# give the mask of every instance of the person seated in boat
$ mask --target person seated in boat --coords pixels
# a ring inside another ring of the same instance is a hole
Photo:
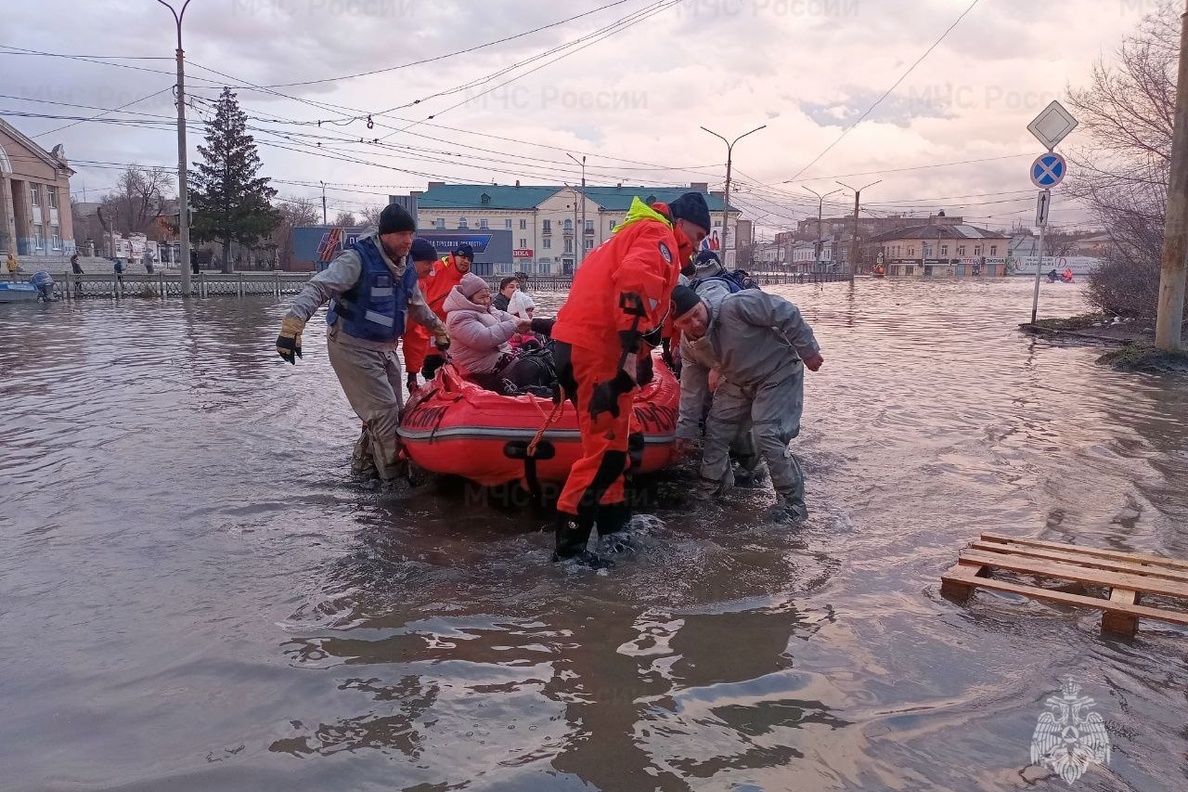
[[[535,386],[551,386],[551,372],[515,352],[510,343],[512,336],[532,331],[535,322],[529,318],[518,318],[494,307],[490,288],[484,278],[467,272],[445,298],[444,306],[451,343],[451,361],[464,377],[489,390],[505,392],[505,380],[517,389]],[[538,330],[547,329],[542,319],[537,325]]]
[[[516,291],[510,298],[507,311],[518,319],[527,319],[531,322],[534,318],[535,306],[534,301],[526,292]],[[539,334],[530,328],[527,332],[517,333],[509,340],[514,351],[524,348],[534,349],[543,347],[545,339]]]
[[[518,290],[519,286],[518,280],[514,276],[503,278],[500,282],[499,293],[493,296],[493,304],[497,309],[510,312],[509,304],[511,299]]]
[[[1061,277],[1064,282],[1072,282],[1074,276],[1071,268],[1066,268]]]
[[[1059,279],[1059,272],[1054,268],[1048,272],[1047,275],[1048,281],[1054,283]]]

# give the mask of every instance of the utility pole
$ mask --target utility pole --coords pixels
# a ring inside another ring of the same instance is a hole
[[[1157,312],[1155,345],[1158,349],[1172,350],[1180,347],[1185,297],[1185,280],[1188,273],[1185,258],[1188,253],[1188,55],[1185,50],[1188,46],[1188,9],[1181,17],[1181,37],[1169,183],[1166,212],[1160,283]]]
[[[581,166],[582,175],[581,184],[582,188],[581,195],[582,204],[581,251],[581,256],[577,266],[584,264],[585,252],[586,210],[586,178],[585,171],[586,155],[583,156],[580,162],[571,154],[567,152],[567,156]]]
[[[831,195],[841,191],[839,188],[823,195],[806,186],[805,189],[818,198],[818,208],[817,237],[815,245],[815,261],[814,272],[819,272],[821,264],[822,234],[822,224],[823,200]]]
[[[163,0],[156,0],[170,10],[175,19],[177,40],[176,55],[177,77],[177,128],[178,152],[179,227],[181,268],[181,291],[183,297],[189,297],[191,289],[190,248],[190,226],[188,192],[188,176],[185,109],[184,64],[184,53],[182,45],[182,24],[185,12],[191,0],[184,0],[180,12]]]
[[[325,189],[325,181],[320,181],[322,189],[322,197],[323,219],[323,225],[328,225],[327,212],[327,205]]]
[[[853,284],[855,271],[857,264],[859,252],[859,225],[860,197],[861,191],[882,182],[877,180],[857,189],[839,181],[835,182],[842,186],[853,191],[855,195],[854,200],[854,225],[851,249],[851,258],[849,266],[849,280]]]
[[[728,218],[732,169],[732,147],[742,138],[766,128],[765,124],[743,134],[730,141],[721,135],[703,126],[699,127],[703,130],[720,139],[727,144],[726,177],[725,181],[722,218],[723,235],[721,248],[723,255],[723,264],[727,264],[725,260],[728,247],[728,237],[729,233]]]

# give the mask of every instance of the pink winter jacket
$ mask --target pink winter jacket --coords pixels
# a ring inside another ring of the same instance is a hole
[[[449,292],[444,302],[447,326],[451,343],[449,351],[452,362],[467,373],[476,374],[492,372],[502,355],[511,353],[512,349],[508,342],[516,332],[516,320],[510,313],[493,308],[484,308],[469,300],[455,286]]]

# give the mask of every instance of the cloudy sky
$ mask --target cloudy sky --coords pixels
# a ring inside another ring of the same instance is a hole
[[[586,159],[589,184],[681,184],[707,180],[717,190],[724,182],[726,145],[701,125],[730,139],[766,123],[734,148],[734,201],[759,223],[762,237],[817,211],[806,187],[823,192],[882,180],[862,193],[864,210],[879,213],[945,211],[997,227],[1033,219],[1035,198],[1027,167],[1042,149],[1025,127],[1046,104],[1085,82],[1096,58],[1111,58],[1123,36],[1160,5],[1156,0],[978,0],[903,0],[308,0],[191,0],[184,22],[192,161],[211,102],[225,85],[232,85],[249,117],[265,169],[283,196],[320,197],[324,180],[330,209],[357,210],[436,179],[476,183],[573,183],[581,170],[567,155]],[[125,163],[177,166],[173,100],[175,28],[170,11],[154,0],[8,2],[0,19],[0,115],[48,148],[62,142],[78,173],[71,185],[76,197],[92,199],[111,187]],[[1051,223],[1076,226],[1085,214],[1056,194]],[[853,195],[847,190],[826,200],[826,212],[841,213]]]

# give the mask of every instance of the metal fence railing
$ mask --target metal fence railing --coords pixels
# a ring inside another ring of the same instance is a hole
[[[181,276],[175,273],[129,274],[78,275],[67,273],[54,283],[58,294],[69,300],[91,298],[162,298],[182,296]],[[250,272],[226,274],[203,273],[191,277],[191,296],[203,298],[219,296],[280,295],[298,293],[309,280],[310,273],[264,272]]]

